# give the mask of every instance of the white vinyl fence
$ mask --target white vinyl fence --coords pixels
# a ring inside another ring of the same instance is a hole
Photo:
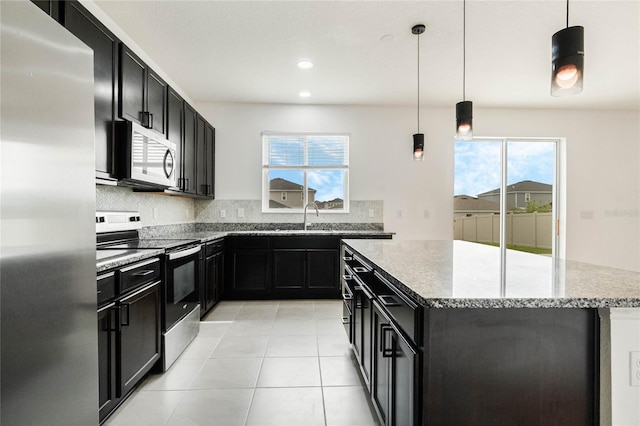
[[[548,249],[552,249],[553,232],[552,213],[508,213],[506,219],[506,244],[515,245]],[[467,241],[498,244],[500,240],[499,229],[500,214],[489,214],[485,215],[476,215],[469,217],[454,217],[454,239]]]

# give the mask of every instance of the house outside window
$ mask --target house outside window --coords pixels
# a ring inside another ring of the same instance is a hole
[[[262,136],[263,144],[263,212],[302,212],[305,205],[311,202],[316,203],[318,209],[327,212],[349,212],[348,193],[348,176],[349,136],[344,134],[307,134],[269,133],[265,132]]]

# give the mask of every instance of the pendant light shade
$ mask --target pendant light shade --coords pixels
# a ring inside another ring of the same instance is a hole
[[[571,26],[563,29],[555,33],[552,37],[552,63],[551,96],[563,96],[576,94],[583,90],[584,61],[584,28],[581,26]]]
[[[473,126],[472,122],[473,114],[473,107],[472,102],[466,100],[466,1],[463,1],[463,101],[456,103],[456,140],[471,140],[473,137]]]
[[[424,160],[424,134],[420,132],[420,54],[420,35],[424,33],[426,28],[424,24],[418,24],[413,26],[411,30],[413,34],[418,36],[417,65],[417,121],[418,133],[413,135],[413,159],[418,161],[420,160]]]
[[[473,138],[472,111],[473,110],[471,101],[461,101],[456,104],[456,139],[461,140],[470,140]]]
[[[420,133],[417,133],[413,135],[413,155],[414,160],[423,160],[424,156],[424,134]]]

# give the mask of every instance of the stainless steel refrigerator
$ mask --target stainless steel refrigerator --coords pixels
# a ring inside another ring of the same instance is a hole
[[[0,236],[1,382],[0,422],[2,426],[21,425],[98,425],[98,369],[95,270],[95,182],[94,149],[93,52],[28,0],[0,1]]]

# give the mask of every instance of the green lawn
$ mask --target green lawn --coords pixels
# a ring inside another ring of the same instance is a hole
[[[514,245],[507,245],[507,249],[517,250],[534,254],[548,254],[548,255],[552,254],[552,249],[537,248],[524,246]],[[478,242],[481,244],[489,245],[499,247],[499,243],[486,243]]]

